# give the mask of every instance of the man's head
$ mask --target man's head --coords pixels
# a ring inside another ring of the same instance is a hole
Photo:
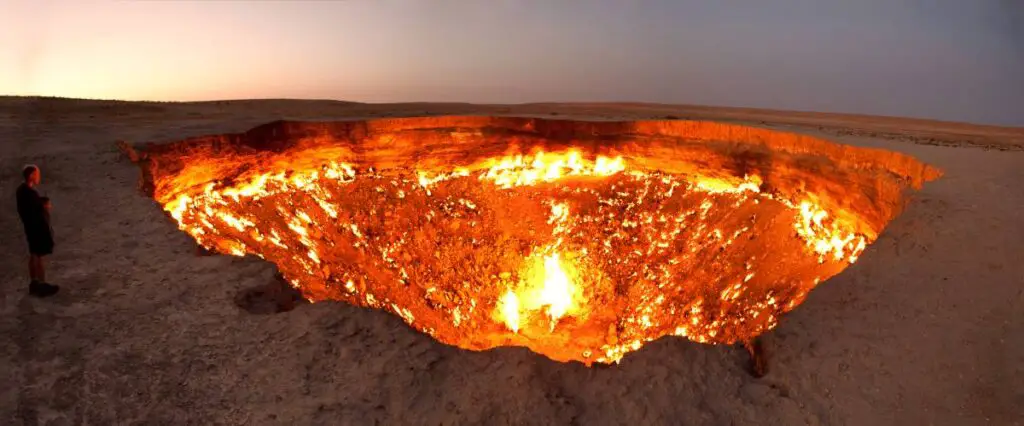
[[[22,172],[25,182],[31,186],[39,184],[41,179],[41,174],[40,170],[37,166],[33,165],[29,165],[24,167]]]

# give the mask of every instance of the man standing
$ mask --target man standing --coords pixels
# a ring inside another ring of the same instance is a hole
[[[54,295],[59,291],[59,287],[46,282],[43,257],[52,253],[54,246],[52,229],[49,222],[49,200],[39,195],[35,188],[41,182],[41,171],[36,165],[28,165],[22,171],[24,182],[17,188],[17,209],[25,231],[29,247],[29,269],[31,280],[29,287],[29,293],[34,296],[43,297]]]

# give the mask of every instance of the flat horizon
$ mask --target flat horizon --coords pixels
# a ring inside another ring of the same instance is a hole
[[[904,117],[1024,127],[1024,25],[1024,3],[1004,0],[975,1],[937,0],[926,8],[915,3],[866,0],[857,3],[792,0],[745,6],[684,0],[652,0],[641,4],[604,0],[585,3],[522,1],[485,3],[455,1],[219,2],[114,2],[95,0],[10,0],[0,5],[0,38],[20,41],[0,46],[0,82],[0,94],[167,101],[264,98],[345,99],[376,104],[407,101],[506,104],[549,102],[632,102],[735,107]]]
[[[807,114],[829,116],[875,118],[964,125],[990,128],[1015,129],[1024,130],[1024,126],[1005,125],[916,117],[825,111],[816,111],[720,105],[626,101],[601,101],[585,102],[563,101],[548,101],[513,103],[483,103],[459,101],[448,101],[444,102],[419,100],[390,102],[367,102],[343,99],[315,98],[283,98],[279,97],[257,98],[235,98],[192,100],[147,100],[137,99],[91,98],[37,95],[0,95],[0,99],[7,98],[46,99],[72,101],[112,102],[125,103],[188,104],[205,103],[271,101],[317,102],[332,102],[359,105],[401,105],[405,104],[452,105],[511,106],[547,105],[558,106],[587,105],[616,106],[651,106],[671,108],[699,108],[742,111],[773,112],[795,114]]]

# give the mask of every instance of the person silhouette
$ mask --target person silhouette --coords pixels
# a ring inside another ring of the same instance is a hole
[[[54,245],[53,233],[50,221],[50,200],[46,197],[41,197],[35,189],[41,181],[41,172],[38,166],[28,165],[22,171],[24,181],[17,189],[17,208],[26,236],[29,248],[29,271],[30,277],[29,294],[38,297],[47,297],[56,294],[60,287],[46,282],[43,258],[53,253]]]

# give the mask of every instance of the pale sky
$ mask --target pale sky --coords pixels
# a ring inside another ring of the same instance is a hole
[[[323,0],[319,1],[211,0],[204,1],[0,0],[0,95],[38,95],[139,100],[200,100],[253,98],[309,98],[380,102],[407,101],[454,101],[504,103],[544,101],[629,101],[740,106],[906,116],[1024,126],[1024,0],[729,0],[707,1],[669,0]]]

